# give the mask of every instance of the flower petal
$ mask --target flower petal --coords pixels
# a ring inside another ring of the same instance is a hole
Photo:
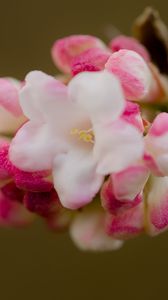
[[[139,164],[139,165],[132,166],[126,169],[121,172],[112,174],[104,184],[101,191],[101,198],[103,207],[108,211],[113,214],[117,214],[122,211],[122,212],[139,204],[142,200],[142,192],[145,185],[149,176],[149,169],[144,166]]]
[[[9,187],[8,188],[4,187],[5,188],[0,190],[0,225],[3,226],[21,227],[30,224],[32,221],[32,214],[29,213],[25,208],[22,203],[19,202],[20,198],[20,194],[18,199],[15,197],[19,195],[18,194],[17,189],[14,190],[13,188]]]
[[[142,201],[140,204],[119,214],[116,216],[112,215],[108,215],[106,222],[106,232],[111,236],[114,238],[121,239],[126,239],[134,237],[140,234],[144,231],[144,206]]]
[[[46,74],[40,71],[32,71],[26,76],[25,80],[25,84],[20,92],[20,103],[23,111],[26,116],[30,119],[36,120],[40,120],[44,121],[46,116],[47,116],[48,112],[56,111],[55,106],[64,104],[67,98],[67,90],[66,86],[57,80],[53,77]]]
[[[154,177],[154,175],[151,179],[147,198],[147,205],[146,212],[147,216],[146,229],[148,234],[152,235],[156,235],[168,229],[168,177]]]
[[[137,194],[134,199],[130,199],[132,200],[126,198],[122,200],[117,199],[117,198],[114,193],[114,191],[112,179],[110,176],[107,181],[103,184],[101,191],[101,199],[102,205],[105,210],[111,214],[116,215],[117,215],[137,205],[141,202],[142,202],[142,193]]]
[[[128,199],[129,200],[133,200],[143,189],[148,179],[149,175],[149,171],[147,167],[143,165],[139,164],[130,167],[118,173],[112,174],[111,177],[113,184],[113,188],[115,196],[120,200]]]
[[[53,160],[55,153],[55,141],[51,133],[46,124],[39,124],[32,121],[29,121],[18,131],[16,135],[13,139],[10,146],[9,156],[12,163],[22,170],[29,171],[46,170],[51,169]]]
[[[111,41],[109,46],[112,51],[115,52],[120,50],[123,49],[131,50],[136,52],[143,57],[146,62],[149,62],[150,60],[150,56],[146,48],[137,40],[135,38],[122,35],[120,35],[116,37]]]
[[[102,251],[115,250],[119,249],[122,245],[124,243],[120,240],[117,240],[110,237],[105,233],[104,222],[104,216],[103,212],[95,211],[86,211],[79,213],[78,213],[71,225],[70,229],[70,233],[71,237],[74,242],[81,250],[98,251]]]
[[[99,48],[92,48],[88,50],[87,50],[81,54],[75,57],[72,62],[72,74],[75,75],[76,75],[81,72],[88,71],[99,71],[104,69],[105,64],[110,56],[110,52],[108,50]]]
[[[62,71],[66,73],[70,73],[71,69],[71,65],[73,58],[85,51],[85,50],[96,47],[101,48],[105,48],[105,46],[103,42],[97,38],[93,36],[85,35],[71,35],[73,36],[69,36],[62,39],[57,40],[54,44],[52,48],[52,57],[54,62],[58,68]]]
[[[121,115],[124,110],[126,104],[120,84],[116,77],[111,74],[107,71],[102,71],[98,72],[84,72],[79,74],[72,79],[68,87],[70,96],[73,101],[79,104],[82,108],[86,110],[90,116],[93,123],[96,122],[103,122],[101,121],[107,122],[116,119]]]
[[[130,50],[120,50],[120,51],[113,53],[107,62],[105,66],[106,69],[114,74],[120,79],[122,86],[124,90],[125,96],[128,100],[139,100],[143,98],[149,93],[152,79],[150,71],[147,65],[141,56],[135,52]]]
[[[13,79],[5,78],[0,78],[0,105],[16,117],[18,117],[23,114],[19,103],[19,91],[20,83],[14,83],[14,81]]]
[[[106,125],[98,125],[94,126],[95,139],[94,152],[94,156],[98,163],[97,172],[101,174],[106,175],[110,174],[114,172],[119,172],[123,170],[131,165],[135,163],[142,158],[144,151],[144,144],[142,134],[138,129],[131,125],[127,122],[121,119]]]
[[[154,174],[162,176],[167,176],[168,174],[168,113],[160,113],[155,119],[145,139],[146,154],[144,157],[146,163]]]
[[[60,201],[64,207],[71,209],[76,209],[81,207],[91,202],[93,198],[99,190],[103,180],[103,176],[96,174],[96,165],[90,152],[83,151],[80,149],[72,152],[68,152],[67,154],[58,155],[55,160],[54,168],[53,173],[54,181],[54,185],[59,197]]]

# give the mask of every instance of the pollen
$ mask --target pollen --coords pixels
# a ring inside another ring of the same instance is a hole
[[[94,143],[94,134],[92,129],[86,130],[80,130],[76,128],[73,128],[70,133],[72,134],[70,135],[77,135],[79,140],[81,140],[87,143]]]

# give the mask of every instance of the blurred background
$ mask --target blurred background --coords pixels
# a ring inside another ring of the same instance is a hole
[[[39,218],[30,228],[21,230],[7,229],[0,229],[0,299],[5,300],[56,300],[61,300],[120,299],[138,300],[153,299],[166,299],[168,291],[167,279],[168,259],[168,233],[155,238],[142,237],[127,242],[123,248],[117,252],[103,253],[88,253],[80,252],[72,243],[68,234],[55,234],[48,231],[43,222]],[[153,6],[159,10],[164,21],[168,23],[168,2],[164,0],[146,1],[126,0],[105,0],[101,1],[93,0],[73,0],[69,1],[45,0],[26,0],[0,1],[0,37],[1,41],[0,52],[0,76],[11,76],[22,79],[29,70],[39,69],[52,74],[56,74],[56,69],[51,60],[50,49],[55,39],[72,34],[94,34],[107,41],[110,39],[112,24],[123,33],[127,34],[131,33],[131,25],[133,21],[143,10],[148,5]]]

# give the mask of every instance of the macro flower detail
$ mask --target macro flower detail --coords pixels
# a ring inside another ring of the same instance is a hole
[[[119,171],[143,156],[143,142],[142,133],[134,126],[122,119],[122,114],[126,105],[121,86],[115,76],[106,71],[91,73],[81,73],[72,80],[67,87],[62,84],[50,76],[40,72],[32,72],[27,76],[25,85],[22,89],[20,95],[20,103],[24,113],[30,120],[18,131],[12,142],[10,149],[10,157],[14,164],[26,171],[32,171],[52,169],[55,188],[63,205],[68,208],[75,209],[83,206],[90,202],[99,190],[103,180],[103,176],[115,171]]]
[[[18,81],[12,78],[0,78],[0,117],[1,121],[0,126],[0,134],[14,134],[17,129],[24,123],[26,119],[23,115],[19,102],[19,91],[21,87],[21,83]]]
[[[135,21],[134,36],[126,36],[122,34],[116,36],[107,44],[97,37],[89,35],[72,35],[56,40],[51,50],[52,58],[56,66],[62,73],[52,76],[40,71],[30,71],[22,82],[9,77],[0,77],[0,219],[0,227],[23,227],[32,223],[36,216],[41,217],[49,229],[55,232],[68,230],[73,242],[82,250],[97,251],[118,250],[125,241],[143,234],[154,236],[168,230],[168,72],[167,65],[168,45],[168,30],[155,11],[147,9],[143,15]],[[162,47],[163,58],[150,44],[155,42]],[[149,25],[150,31],[146,30]]]

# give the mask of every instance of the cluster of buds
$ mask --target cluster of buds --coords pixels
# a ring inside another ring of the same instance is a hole
[[[76,35],[57,40],[52,47],[52,59],[62,74],[54,77],[39,71],[31,71],[22,82],[9,78],[0,78],[0,111],[1,117],[0,132],[0,225],[5,227],[12,226],[25,226],[31,223],[36,215],[42,217],[50,229],[57,231],[68,229],[74,242],[83,250],[110,250],[120,248],[124,240],[137,236],[143,233],[154,236],[168,229],[168,70],[168,31],[156,12],[149,8],[136,20],[134,28],[135,37],[120,35],[113,38],[108,45],[96,37],[87,35]]]

